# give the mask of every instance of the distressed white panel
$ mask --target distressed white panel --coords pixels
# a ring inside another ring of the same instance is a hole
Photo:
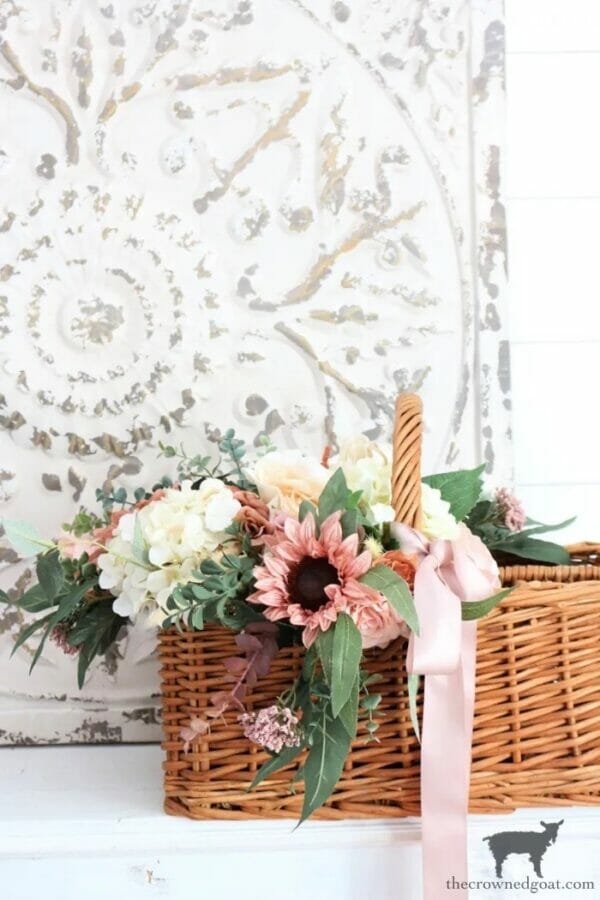
[[[600,54],[510,54],[507,58],[507,90],[509,98],[507,124],[508,196],[530,197],[551,196],[600,196],[600,110],[597,103],[597,86],[600,80]]]
[[[508,52],[557,51],[600,51],[600,5],[594,0],[505,0],[507,39]]]
[[[165,470],[155,453],[159,439],[203,446],[231,423],[252,442],[267,432],[281,445],[304,446],[315,452],[353,430],[388,437],[395,393],[407,387],[421,391],[427,409],[426,466],[429,470],[486,460],[501,480],[508,469],[509,391],[508,351],[502,318],[505,236],[500,174],[503,55],[502,3],[357,0],[351,3],[305,0],[216,1],[64,0],[43,3],[0,0],[0,313],[2,514],[32,519],[50,535],[80,502],[92,503],[94,485],[105,482],[135,487]],[[7,660],[22,617],[12,609],[2,618],[1,675],[0,740],[128,740],[156,738],[156,668],[147,644],[119,650],[94,670],[81,695],[75,694],[73,665],[50,646],[32,679],[27,679],[30,646]],[[20,590],[31,574],[10,550],[3,550],[4,583]]]
[[[600,341],[584,342],[534,343],[512,344],[512,370],[519,389],[515,395],[513,421],[517,483],[536,484],[555,483],[592,483],[598,479],[598,421],[593,412],[592,396],[599,372]],[[542,518],[532,511],[532,517]]]
[[[510,202],[509,215],[508,242],[510,265],[510,336],[515,341],[581,340],[600,335],[600,310],[598,278],[598,224],[600,220],[600,199],[515,199]]]

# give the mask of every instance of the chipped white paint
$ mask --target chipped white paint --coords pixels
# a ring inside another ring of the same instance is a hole
[[[284,445],[303,445],[315,451],[354,430],[389,436],[393,395],[401,388],[420,390],[427,409],[426,468],[472,463],[483,455],[501,475],[507,459],[508,364],[503,349],[504,224],[498,181],[500,146],[495,130],[502,99],[501,3],[358,0],[349,4],[306,0],[191,0],[175,3],[164,0],[57,0],[45,3],[0,1],[0,364],[1,513],[34,519],[51,534],[80,502],[92,503],[94,485],[108,481],[134,487],[164,470],[154,448],[160,439],[203,444],[230,423],[252,442],[265,432]],[[156,672],[146,644],[123,660],[124,647],[94,670],[80,698],[75,692],[73,666],[50,647],[31,679],[27,678],[29,647],[7,662],[21,616],[11,609],[1,621],[0,673],[6,689],[0,701],[0,740],[155,739]],[[5,584],[19,588],[27,582],[27,565],[1,550]]]

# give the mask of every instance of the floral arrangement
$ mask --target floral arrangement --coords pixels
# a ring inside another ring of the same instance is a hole
[[[271,754],[255,778],[255,784],[308,750],[301,772],[306,786],[303,819],[329,798],[340,775],[360,718],[364,720],[369,739],[377,741],[379,697],[375,678],[363,669],[363,653],[420,632],[415,595],[433,580],[461,599],[463,620],[475,620],[490,611],[503,596],[493,555],[566,562],[564,549],[534,537],[550,527],[528,520],[519,502],[505,488],[485,497],[481,468],[425,477],[422,484],[422,524],[419,532],[395,522],[390,493],[391,449],[360,436],[342,445],[335,456],[327,449],[320,461],[295,450],[280,451],[267,444],[252,456],[230,429],[218,444],[219,459],[201,455],[189,458],[182,449],[160,445],[164,458],[177,458],[177,478],[136,490],[131,498],[123,487],[113,492],[96,491],[101,513],[81,509],[53,543],[22,521],[3,520],[5,535],[22,557],[36,555],[37,583],[15,601],[23,610],[41,615],[19,633],[15,649],[38,632],[42,636],[32,661],[34,667],[48,638],[77,659],[80,687],[93,658],[105,653],[131,623],[199,630],[213,624],[233,630],[238,654],[222,660],[228,688],[212,696],[204,717],[195,716],[181,734],[188,747],[228,710],[236,710],[245,736]],[[296,644],[306,648],[302,672],[284,693],[258,712],[246,712],[245,696],[268,670],[279,648]],[[410,677],[409,694],[415,731],[418,677]]]

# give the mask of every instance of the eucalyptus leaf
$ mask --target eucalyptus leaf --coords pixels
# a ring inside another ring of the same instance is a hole
[[[413,597],[406,581],[390,568],[380,564],[373,567],[360,578],[360,582],[374,588],[384,595],[396,611],[406,623],[413,633],[419,635],[419,623]]]
[[[337,619],[333,628],[332,666],[330,688],[331,686],[331,702],[333,717],[338,716],[350,697],[354,685],[358,676],[362,651],[362,641],[360,633],[352,618],[343,612]]]
[[[332,718],[330,707],[325,703],[314,731],[313,742],[304,765],[304,779],[305,791],[300,823],[304,821],[330,797],[341,775],[351,744],[351,737],[340,718]]]
[[[348,699],[340,711],[338,717],[352,740],[356,736],[358,721],[359,695],[359,676],[358,674],[352,687]]]
[[[36,555],[45,550],[52,549],[55,545],[51,542],[43,539],[36,527],[25,521],[20,520],[2,519],[2,525],[4,529],[6,537],[14,549],[23,557],[28,557]]]
[[[486,615],[507,596],[512,592],[513,588],[508,588],[497,593],[490,597],[480,601],[466,601],[461,604],[462,617],[463,621],[471,621],[479,619]]]
[[[368,694],[362,698],[361,703],[362,708],[371,711],[371,712],[377,709],[380,704],[382,700],[382,694]]]
[[[423,482],[440,491],[443,499],[450,504],[450,512],[460,522],[464,520],[475,506],[480,498],[483,486],[483,481],[481,476],[485,469],[485,464],[473,469],[437,474],[424,477]]]
[[[203,610],[202,606],[198,606],[193,608],[190,615],[189,622],[193,630],[200,631],[204,629],[204,617]]]

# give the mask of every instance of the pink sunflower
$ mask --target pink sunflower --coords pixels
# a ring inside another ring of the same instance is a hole
[[[378,592],[358,580],[372,565],[371,554],[367,551],[360,552],[358,534],[352,534],[344,539],[340,522],[341,512],[335,512],[324,521],[317,537],[314,517],[309,513],[301,523],[291,516],[279,523],[275,533],[264,538],[267,549],[262,565],[255,568],[256,590],[248,599],[265,607],[264,614],[271,621],[287,619],[294,625],[304,626],[302,638],[305,646],[310,647],[320,631],[326,631],[342,612],[347,612],[356,620],[358,610],[370,604],[378,605],[382,598]]]

